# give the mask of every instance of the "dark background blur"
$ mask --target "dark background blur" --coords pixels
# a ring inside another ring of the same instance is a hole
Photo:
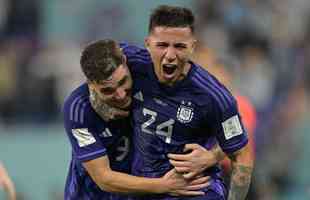
[[[65,96],[80,83],[84,81],[79,66],[79,59],[81,48],[90,41],[106,37],[142,45],[147,32],[148,16],[153,8],[160,4],[182,5],[192,9],[196,13],[197,25],[197,34],[200,44],[197,50],[198,60],[228,86],[234,92],[247,97],[255,107],[257,114],[257,125],[255,130],[256,164],[250,199],[267,200],[310,200],[310,144],[310,116],[309,112],[310,74],[310,0],[175,0],[165,1],[115,0],[111,1],[93,0],[0,0],[0,159],[8,169],[17,188],[19,198],[28,200],[45,199],[52,200],[61,199],[70,156],[70,146],[63,129],[61,108]],[[4,199],[4,194],[0,190],[0,199]]]

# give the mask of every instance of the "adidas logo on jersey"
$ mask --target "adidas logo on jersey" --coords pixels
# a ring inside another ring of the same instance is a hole
[[[158,98],[153,98],[154,101],[158,104],[164,106],[166,106],[169,105]]]
[[[112,137],[112,135],[111,131],[107,128],[106,127],[104,131],[102,131],[102,133],[98,136],[106,138],[107,137]]]
[[[138,100],[143,102],[144,100],[143,95],[141,91],[140,91],[136,93],[133,97]]]

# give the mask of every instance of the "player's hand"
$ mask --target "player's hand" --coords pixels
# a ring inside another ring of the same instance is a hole
[[[195,196],[202,195],[206,194],[202,191],[200,191],[200,190],[210,185],[210,176],[198,177],[194,179],[185,179],[182,174],[179,173],[175,170],[177,169],[173,169],[171,170],[165,174],[163,178],[166,185],[167,193],[173,196]]]
[[[0,189],[2,189],[6,192],[8,200],[16,200],[16,193],[14,185],[8,174],[6,170],[2,165],[0,162]]]
[[[208,151],[203,147],[197,144],[186,144],[184,150],[184,152],[188,152],[190,153],[182,154],[168,154],[169,159],[170,163],[174,166],[177,172],[182,173],[184,178],[189,179],[190,179],[200,174],[206,169],[216,164],[217,162],[216,157],[212,151]]]

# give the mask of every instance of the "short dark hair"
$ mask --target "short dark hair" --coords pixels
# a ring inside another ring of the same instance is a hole
[[[99,40],[92,43],[86,46],[82,53],[80,60],[80,64],[83,72],[88,80],[88,81],[93,82],[99,83],[104,80],[110,77],[115,70],[123,63],[123,55],[119,46],[114,40],[106,39],[104,40]]]
[[[158,26],[175,27],[189,27],[191,30],[193,34],[194,32],[194,23],[195,19],[193,14],[191,10],[187,8],[182,7],[163,5],[159,5],[151,14],[149,24],[149,33],[151,33],[154,28]]]

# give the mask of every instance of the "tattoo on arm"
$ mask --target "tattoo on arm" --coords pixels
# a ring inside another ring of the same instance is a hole
[[[251,179],[252,169],[254,168],[246,166],[233,162],[233,166],[230,184],[230,189],[229,193],[228,200],[244,200],[246,197],[250,185]]]

